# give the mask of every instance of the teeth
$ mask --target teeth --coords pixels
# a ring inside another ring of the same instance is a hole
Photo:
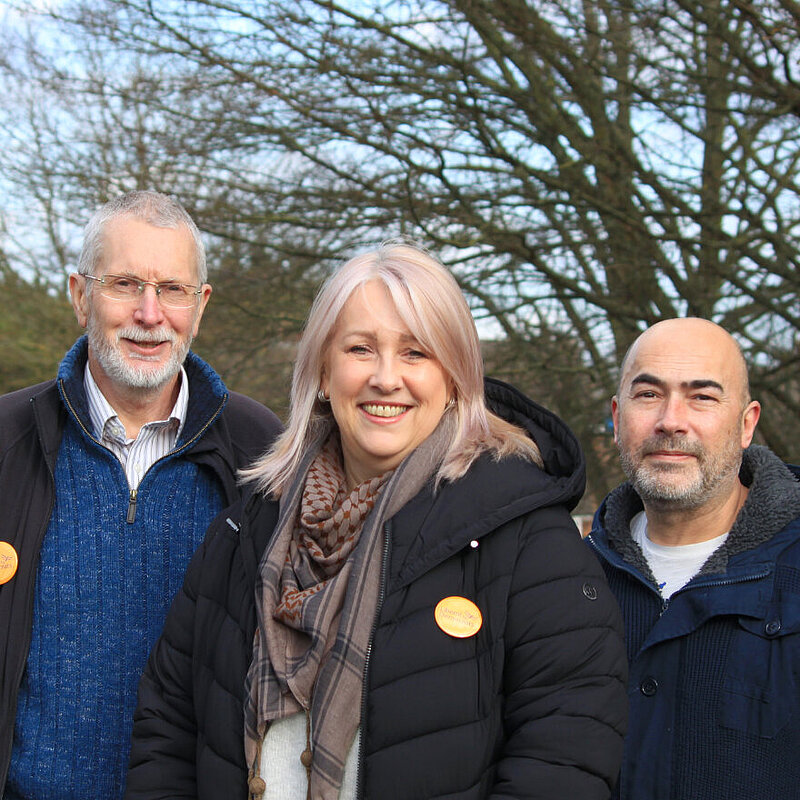
[[[366,412],[372,415],[382,417],[393,417],[398,416],[407,410],[407,406],[401,405],[364,404],[362,406]]]

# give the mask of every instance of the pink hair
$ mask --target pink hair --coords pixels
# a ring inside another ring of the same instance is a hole
[[[493,451],[498,458],[515,452],[541,464],[538,448],[525,432],[496,416],[486,407],[483,386],[483,365],[478,335],[471,313],[455,279],[445,267],[424,250],[406,242],[388,241],[377,249],[352,258],[327,279],[313,302],[298,348],[293,375],[288,426],[269,452],[242,474],[245,479],[255,481],[260,490],[279,497],[311,444],[330,420],[330,408],[317,399],[325,356],[341,310],[354,291],[368,282],[379,281],[387,288],[402,319],[422,347],[439,361],[454,386],[455,408],[449,412],[456,415],[453,438],[437,474],[437,480],[454,480],[462,476],[481,451]]]

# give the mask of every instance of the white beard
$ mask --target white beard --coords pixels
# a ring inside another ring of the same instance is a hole
[[[151,390],[160,388],[178,374],[191,345],[191,336],[182,341],[173,331],[159,329],[149,330],[133,327],[117,330],[114,341],[107,340],[90,314],[87,325],[89,347],[101,368],[111,381],[131,389],[144,389]],[[148,342],[169,341],[171,345],[170,355],[166,362],[157,367],[152,367],[152,362],[159,360],[157,356],[138,355],[132,358],[142,362],[140,367],[122,353],[119,341],[124,338],[139,342]]]

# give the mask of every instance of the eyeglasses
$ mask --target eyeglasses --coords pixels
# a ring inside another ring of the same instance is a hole
[[[100,278],[87,274],[83,276],[100,284],[99,291],[103,296],[113,300],[126,301],[136,301],[144,292],[146,286],[152,286],[160,302],[165,306],[177,308],[185,308],[193,305],[198,295],[202,294],[202,289],[194,285],[170,281],[158,282],[142,280],[131,276],[127,276],[108,274]]]

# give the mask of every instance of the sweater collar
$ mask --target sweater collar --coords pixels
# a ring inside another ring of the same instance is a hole
[[[228,391],[218,374],[205,362],[190,351],[183,365],[188,380],[189,394],[185,423],[175,446],[180,447],[194,439],[212,424],[222,410],[228,398]],[[88,402],[83,382],[85,366],[88,358],[88,336],[81,336],[64,357],[59,366],[57,380],[61,398],[68,412],[87,431],[93,431]]]

